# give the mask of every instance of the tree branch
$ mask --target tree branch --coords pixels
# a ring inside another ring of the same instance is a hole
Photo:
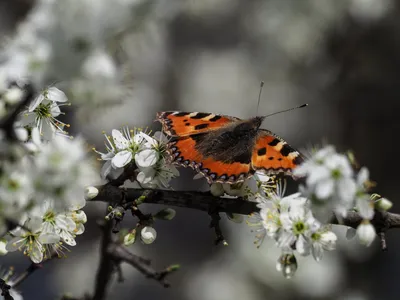
[[[130,205],[136,205],[137,199],[140,198],[140,203],[157,204],[195,209],[214,214],[221,212],[248,215],[259,211],[256,202],[248,201],[242,198],[228,198],[216,197],[208,192],[162,190],[144,189],[135,189],[131,188],[127,189],[119,188],[118,186],[106,184],[102,186],[98,186],[99,193],[92,201],[99,201],[112,203],[127,207]],[[400,228],[400,214],[381,211],[376,211],[373,220],[370,221],[374,226],[381,240],[381,246],[383,250],[387,249],[385,238],[385,232],[389,229],[396,228]],[[350,211],[345,218],[338,218],[333,214],[330,224],[336,224],[345,225],[356,229],[363,219],[360,214],[354,211]],[[214,217],[214,225],[216,220]]]

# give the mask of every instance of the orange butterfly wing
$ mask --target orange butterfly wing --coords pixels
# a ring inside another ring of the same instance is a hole
[[[249,164],[241,163],[240,162],[226,163],[216,160],[211,157],[204,158],[201,153],[196,150],[196,140],[189,136],[181,138],[175,141],[170,142],[168,146],[168,150],[173,162],[179,165],[192,168],[204,176],[210,184],[215,182],[226,183],[234,183],[243,181],[254,173]]]
[[[278,137],[268,130],[260,130],[258,135],[252,152],[251,165],[254,170],[260,170],[268,174],[273,174],[282,173],[290,175],[292,174],[292,170],[298,165],[304,161],[300,153],[287,144],[284,140]]]
[[[163,130],[167,135],[172,136],[189,136],[189,135],[207,132],[211,130],[219,129],[224,126],[233,122],[240,120],[239,118],[209,113],[193,112],[180,112],[169,111],[165,112],[161,112],[157,113],[157,120],[161,122]]]

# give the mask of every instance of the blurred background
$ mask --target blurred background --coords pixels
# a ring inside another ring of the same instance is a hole
[[[81,134],[101,151],[103,146],[102,130],[110,131],[123,125],[159,128],[153,121],[157,111],[170,110],[214,112],[245,118],[275,112],[308,102],[309,107],[267,118],[262,126],[283,137],[296,148],[306,149],[313,145],[332,143],[341,151],[353,150],[360,164],[369,167],[372,179],[378,183],[376,191],[394,202],[393,212],[400,212],[397,171],[400,167],[396,140],[400,127],[399,113],[400,105],[400,2],[393,0],[173,0],[166,1],[136,0],[37,0],[0,0],[0,66],[16,77],[32,75],[38,89],[54,84],[66,92],[73,105],[67,114],[73,135]],[[394,229],[387,234],[389,252],[382,253],[376,241],[369,249],[345,239],[343,231],[336,230],[340,240],[336,251],[326,253],[321,263],[315,263],[312,258],[298,259],[299,268],[294,279],[286,280],[274,267],[280,252],[267,239],[259,250],[253,245],[254,235],[245,223],[235,224],[223,218],[222,228],[229,243],[228,247],[214,246],[214,232],[208,228],[209,218],[205,213],[187,209],[178,209],[174,221],[156,224],[158,239],[151,245],[134,244],[131,251],[152,259],[154,266],[159,269],[173,263],[181,263],[182,269],[170,277],[171,289],[165,289],[128,266],[124,266],[125,283],[112,282],[108,299],[220,300],[241,299],[251,300],[272,299],[398,299],[400,267],[400,238]],[[78,245],[72,248],[68,258],[47,263],[19,287],[25,299],[53,299],[67,292],[79,297],[86,292],[92,292],[99,254],[99,232],[95,220],[104,216],[105,205],[89,203],[85,210],[89,217],[85,233],[77,238]],[[19,252],[0,258],[2,267],[15,266],[17,272],[22,272],[30,262]],[[194,174],[189,170],[181,170],[182,177],[174,182],[174,189],[204,189],[206,185],[202,180],[185,182],[183,178]],[[257,108],[260,80],[265,82],[260,104]],[[126,218],[124,225],[128,228],[136,223]],[[147,206],[143,209],[149,212],[159,210],[154,206]]]

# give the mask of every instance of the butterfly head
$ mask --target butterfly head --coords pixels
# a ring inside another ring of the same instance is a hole
[[[235,134],[240,135],[247,134],[245,135],[255,136],[265,117],[261,116],[259,117],[255,117],[248,120],[242,122],[235,126],[234,131]]]

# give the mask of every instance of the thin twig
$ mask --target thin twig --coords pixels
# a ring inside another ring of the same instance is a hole
[[[174,271],[178,269],[178,267],[169,267],[161,271],[155,271],[145,259],[145,261],[140,257],[132,253],[127,249],[121,245],[116,244],[112,244],[109,248],[109,253],[115,261],[128,263],[147,277],[155,280],[161,283],[165,287],[169,287],[170,285],[165,279],[167,275],[171,274]]]
[[[32,262],[24,272],[19,274],[13,281],[12,284],[13,289],[19,285],[30,276],[37,270],[42,269],[44,263],[51,261],[54,258],[58,257],[58,256],[57,252],[53,251],[52,251],[49,256],[49,257],[44,259],[40,264],[37,264]]]

